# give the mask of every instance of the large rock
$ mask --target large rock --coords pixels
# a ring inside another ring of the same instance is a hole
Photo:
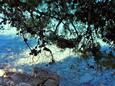
[[[13,73],[12,71],[12,73],[8,75],[7,73],[7,76],[17,83],[23,82],[27,82],[28,81],[31,79],[31,75],[25,73],[15,72]]]
[[[0,79],[0,84],[7,86],[45,86],[43,85],[48,86],[59,86],[59,77],[56,73],[52,72],[47,69],[38,68],[34,68],[32,74],[28,74],[19,72],[8,72],[7,70],[6,77],[0,77],[1,78],[3,79]]]
[[[32,82],[34,86],[36,86],[42,84],[42,85],[45,84],[45,86],[48,86],[46,85],[51,86],[58,86],[59,82],[59,77],[56,73],[52,72],[47,69],[44,69],[35,67],[33,70],[32,74],[33,78],[33,81]],[[48,85],[49,84],[51,85]]]
[[[48,79],[44,84],[44,86],[59,86],[59,85],[58,81],[52,79]]]
[[[30,84],[23,82],[20,83],[15,86],[32,86]]]

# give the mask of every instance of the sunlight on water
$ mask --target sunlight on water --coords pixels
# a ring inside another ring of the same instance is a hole
[[[9,26],[11,25],[6,25],[5,28],[5,30],[0,30],[0,44],[1,42],[0,49],[1,49],[0,52],[0,58],[2,59],[2,63],[5,63],[3,62],[7,63],[7,62],[16,66],[27,64],[27,65],[31,65],[41,63],[46,63],[51,62],[51,54],[48,52],[44,51],[40,54],[38,56],[34,57],[30,55],[29,56],[30,51],[26,45],[25,44],[22,38],[21,37],[16,35],[16,28],[13,28]],[[51,45],[53,46],[46,46],[50,49],[51,49],[52,52],[54,56],[54,59],[58,62],[64,59],[69,56],[74,55],[76,54],[73,54],[71,49],[65,49],[65,50],[57,48],[56,45]],[[29,42],[29,44],[33,46],[35,44],[36,40],[35,39],[31,39],[27,42]]]
[[[18,64],[16,65],[20,65],[27,64],[29,65],[41,63],[46,63],[51,62],[51,54],[49,52],[43,51],[41,51],[43,52],[37,55],[39,56],[34,56],[36,57],[29,55],[29,52],[31,51],[27,50],[26,51],[21,53],[22,57],[19,59],[18,59],[16,63]],[[67,49],[63,50],[58,48],[54,45],[50,46],[46,46],[52,51],[55,61],[57,62],[61,61],[67,57],[69,56],[76,55],[69,49]]]

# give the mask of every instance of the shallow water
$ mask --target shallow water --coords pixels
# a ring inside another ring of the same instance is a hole
[[[0,35],[0,63],[6,63],[10,64],[18,69],[20,69],[25,72],[30,72],[32,67],[35,66],[44,67],[42,68],[47,68],[58,73],[60,76],[60,86],[94,86],[102,86],[99,84],[103,84],[103,86],[114,86],[115,82],[115,76],[112,75],[113,71],[115,71],[115,70],[107,70],[100,73],[97,73],[96,70],[92,69],[89,69],[87,66],[87,61],[85,61],[81,59],[79,59],[74,56],[67,56],[69,52],[68,50],[64,52],[61,52],[57,50],[57,48],[52,47],[52,50],[55,55],[55,60],[57,61],[56,63],[52,65],[48,65],[48,62],[50,58],[47,58],[42,55],[41,56],[40,58],[36,57],[37,58],[39,59],[38,63],[36,60],[34,63],[30,64],[31,60],[30,56],[25,53],[28,48],[23,41],[24,40],[20,37],[15,35]],[[30,39],[29,42],[32,46],[33,45],[36,43],[36,40],[32,39]],[[91,59],[90,62],[91,64]]]

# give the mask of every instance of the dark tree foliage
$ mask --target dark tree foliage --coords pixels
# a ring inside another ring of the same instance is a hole
[[[103,41],[111,44],[112,41],[113,45],[112,43],[113,47],[115,43],[115,0],[104,0],[100,1],[96,0],[0,0],[0,13],[4,15],[5,16],[1,17],[2,21],[0,21],[1,25],[2,23],[6,24],[6,22],[9,22],[12,26],[17,28],[17,30],[22,37],[23,37],[24,41],[30,49],[31,50],[30,54],[36,56],[40,53],[41,53],[41,49],[45,50],[50,52],[52,57],[52,61],[55,62],[53,58],[53,56],[51,50],[46,47],[46,45],[51,44],[55,44],[60,48],[68,48],[77,49],[81,51],[82,53],[87,54],[87,52],[92,52],[93,56],[95,56],[95,61],[101,64],[103,63],[99,61],[103,59],[102,57],[104,57],[99,50],[100,50],[100,46],[96,39],[96,38],[100,38],[104,40]],[[28,38],[26,38],[25,34],[28,34],[36,38],[37,38],[38,42],[35,46],[35,48],[31,48],[29,44],[28,43]],[[106,62],[113,63],[114,63],[113,61],[114,57],[111,53],[105,57],[108,59],[102,61]],[[78,24],[82,24],[82,28],[77,27]],[[113,64],[110,66],[115,67],[115,64]],[[3,28],[2,25],[1,28]]]

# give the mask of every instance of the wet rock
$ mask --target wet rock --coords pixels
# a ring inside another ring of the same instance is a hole
[[[13,74],[13,71],[10,75],[9,73],[9,77],[17,83],[21,82],[25,82],[29,81],[29,80],[31,77],[31,75],[25,73],[15,72]]]
[[[32,86],[30,84],[23,82],[20,83],[15,86]]]
[[[48,86],[58,86],[59,82],[59,76],[55,73],[48,70],[43,69],[39,68],[37,69],[33,69],[35,70],[31,73],[33,74],[29,74],[18,72],[8,72],[6,73],[6,77],[0,77],[0,85],[5,86],[45,86],[43,85]]]
[[[48,79],[44,84],[44,86],[59,86],[59,85],[58,81],[52,79]]]
[[[59,76],[56,73],[49,71],[48,69],[37,68],[36,66],[33,70],[32,75],[33,76],[33,82],[32,82],[34,86],[36,86],[36,85],[40,85],[40,84],[47,84],[46,86],[48,85],[48,86],[57,86],[57,84],[59,84]],[[48,85],[49,83],[50,85]],[[35,84],[36,83],[36,85]],[[56,84],[54,85],[54,84]],[[51,85],[52,84],[52,85]]]
[[[15,86],[15,82],[11,80],[9,80],[6,82],[6,86]]]

